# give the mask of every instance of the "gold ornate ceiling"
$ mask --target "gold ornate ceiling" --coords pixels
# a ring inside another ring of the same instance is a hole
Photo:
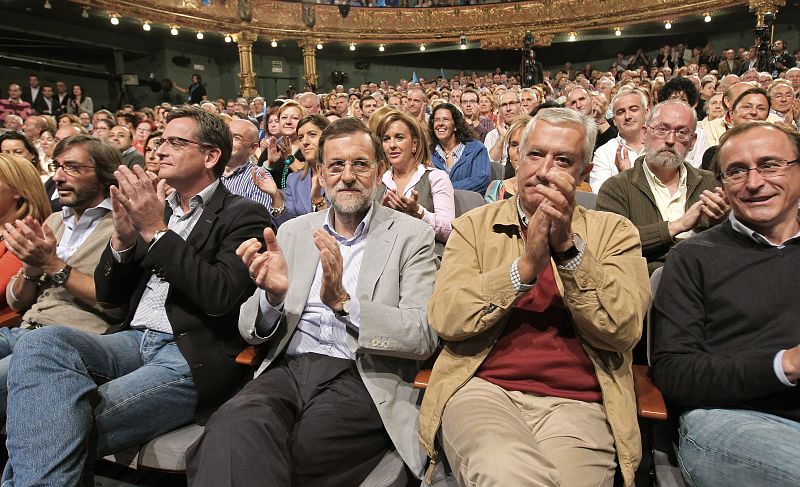
[[[751,9],[783,6],[785,0],[673,0],[577,0],[527,1],[476,6],[425,8],[352,8],[344,19],[336,6],[268,0],[213,0],[207,7],[199,0],[71,0],[77,4],[146,21],[200,30],[227,33],[249,32],[267,40],[271,38],[319,41],[390,43],[427,43],[458,40],[462,33],[472,40],[480,40],[483,49],[521,48],[524,33],[529,30],[535,34],[537,45],[549,45],[556,33],[613,28],[696,15],[750,3]],[[247,17],[248,12],[253,18],[248,22],[242,21],[240,16]]]

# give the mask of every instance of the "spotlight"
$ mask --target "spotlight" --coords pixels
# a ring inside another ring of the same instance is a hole
[[[232,41],[232,37],[228,34],[227,33],[224,37],[224,41],[227,43],[233,42]]]
[[[82,11],[81,16],[83,18],[89,18],[89,16],[88,7],[82,7]]]
[[[204,37],[204,33],[202,31],[198,31],[196,35],[196,37],[198,40],[202,40]]]
[[[378,48],[379,52],[383,52],[385,51],[385,47],[384,44],[380,44]]]
[[[614,33],[617,37],[621,36],[622,32],[620,28],[617,28]]]
[[[350,43],[349,48],[350,51],[355,51],[356,49],[355,43]]]
[[[52,6],[49,0],[45,0],[44,3],[43,8],[48,10],[52,9]]]
[[[467,40],[465,35],[463,33],[460,37],[460,49],[464,50],[467,49]]]
[[[670,29],[672,28],[672,21],[670,20],[666,20],[665,23],[665,29],[669,30]]]
[[[177,36],[179,32],[178,28],[180,27],[173,25],[170,30],[171,35],[176,36]]]
[[[706,13],[705,15],[704,13],[704,20],[706,23],[710,23],[712,19],[712,17],[710,13]]]
[[[110,21],[111,24],[117,26],[120,22],[118,14],[111,14]]]
[[[316,47],[318,50],[322,50],[323,48],[323,44],[320,42],[318,42],[316,46]]]
[[[419,50],[424,52],[426,49],[424,42],[423,44],[420,44],[419,49]]]
[[[570,32],[568,35],[568,39],[570,42],[574,42],[576,39],[577,33],[573,32]]]
[[[277,40],[273,39],[272,40],[270,44],[271,46],[272,47],[274,48],[278,46]]]
[[[149,21],[144,21],[142,27],[143,30],[148,32],[151,30],[151,26]]]

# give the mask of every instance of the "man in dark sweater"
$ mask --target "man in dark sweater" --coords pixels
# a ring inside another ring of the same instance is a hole
[[[642,252],[648,263],[648,269],[651,274],[664,263],[668,252],[676,242],[708,228],[724,219],[729,209],[722,197],[714,175],[710,172],[694,168],[684,159],[696,141],[694,110],[681,100],[669,100],[656,105],[650,113],[643,131],[644,154],[637,159],[632,168],[609,178],[599,191],[596,209],[621,214],[637,226],[642,244]]]
[[[800,135],[783,127],[763,122],[750,122],[730,129],[721,140],[719,155],[724,191],[733,211],[726,222],[674,247],[667,260],[653,307],[655,381],[671,404],[680,408],[680,456],[684,477],[696,486],[762,485],[800,485],[800,464],[797,460],[796,445],[800,444],[800,390],[795,386],[800,374],[800,331],[797,321],[800,305],[792,285],[800,274],[800,223],[797,216],[800,193]]]

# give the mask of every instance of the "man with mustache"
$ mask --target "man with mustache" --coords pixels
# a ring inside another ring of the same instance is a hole
[[[53,213],[44,223],[29,219],[5,225],[6,241],[9,250],[23,262],[22,270],[9,284],[6,290],[7,301],[12,309],[24,314],[21,327],[0,329],[0,373],[0,415],[5,416],[7,375],[11,357],[18,338],[30,330],[50,325],[63,325],[98,334],[105,332],[109,324],[124,318],[124,310],[107,310],[97,304],[93,274],[113,230],[109,187],[116,182],[114,172],[121,163],[120,152],[107,142],[87,135],[75,135],[60,141],[54,150],[51,168],[55,168],[53,180],[63,210]]]
[[[254,238],[244,242],[237,251],[259,289],[240,309],[239,328],[244,340],[267,348],[266,357],[249,383],[211,417],[203,434],[186,454],[189,486],[295,485],[359,485],[391,449],[399,455],[414,475],[421,478],[426,459],[415,432],[420,392],[411,385],[419,365],[437,349],[437,334],[428,326],[427,303],[432,293],[436,263],[433,228],[421,221],[372,202],[384,157],[380,141],[357,119],[347,118],[335,121],[322,132],[319,143],[319,170],[315,173],[328,196],[331,208],[290,220],[280,227],[277,238],[271,229],[264,229],[265,249]]]
[[[729,209],[723,198],[714,175],[710,172],[694,168],[685,159],[686,155],[692,148],[696,140],[696,113],[688,104],[679,100],[669,100],[656,105],[651,112],[642,131],[644,143],[644,154],[635,160],[633,168],[611,177],[603,184],[598,195],[597,209],[613,212],[626,217],[637,226],[642,244],[642,254],[647,260],[650,274],[663,264],[668,252],[676,242],[723,220]]]

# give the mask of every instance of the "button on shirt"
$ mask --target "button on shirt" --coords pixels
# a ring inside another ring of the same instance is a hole
[[[228,176],[224,175],[220,178],[223,184],[231,193],[244,197],[262,204],[268,209],[271,207],[271,198],[267,193],[263,192],[257,187],[253,181],[251,171],[254,166],[248,161],[234,169]],[[267,171],[263,171],[264,177],[271,177]]]
[[[329,209],[323,229],[336,239],[343,261],[342,284],[346,292],[350,295],[349,316],[339,317],[326,305],[321,302],[320,295],[322,276],[322,264],[318,263],[305,307],[287,349],[287,356],[296,356],[311,353],[322,354],[336,358],[355,359],[355,355],[348,346],[348,335],[357,336],[360,323],[360,306],[356,293],[359,274],[374,206],[369,211],[357,228],[353,237],[349,239],[338,234],[334,229],[331,212]],[[283,304],[277,307],[271,307],[263,293],[261,300],[262,321],[257,328],[258,333],[268,335],[276,329],[282,314]]]
[[[62,260],[66,262],[81,246],[100,222],[108,213],[112,208],[110,198],[106,198],[99,204],[95,207],[85,210],[79,220],[76,220],[74,211],[72,207],[63,207],[61,211],[64,224],[64,230],[56,249],[56,255]]]
[[[680,174],[678,188],[673,195],[670,190],[652,171],[645,161],[642,165],[648,184],[654,196],[656,205],[664,221],[671,222],[675,221],[684,216],[687,197],[687,171],[682,163],[679,168]],[[688,238],[695,233],[691,230],[681,233],[675,236],[676,239]]]
[[[153,273],[148,281],[131,323],[131,328],[146,328],[165,333],[173,333],[166,311],[165,305],[170,283]],[[168,224],[168,229],[179,235],[182,239],[186,240],[202,214],[205,202],[209,201],[219,185],[219,180],[216,180],[196,195],[190,199],[188,212],[184,213],[177,191],[172,193],[166,200],[172,211]],[[124,261],[131,257],[133,248],[114,254],[118,261]]]

